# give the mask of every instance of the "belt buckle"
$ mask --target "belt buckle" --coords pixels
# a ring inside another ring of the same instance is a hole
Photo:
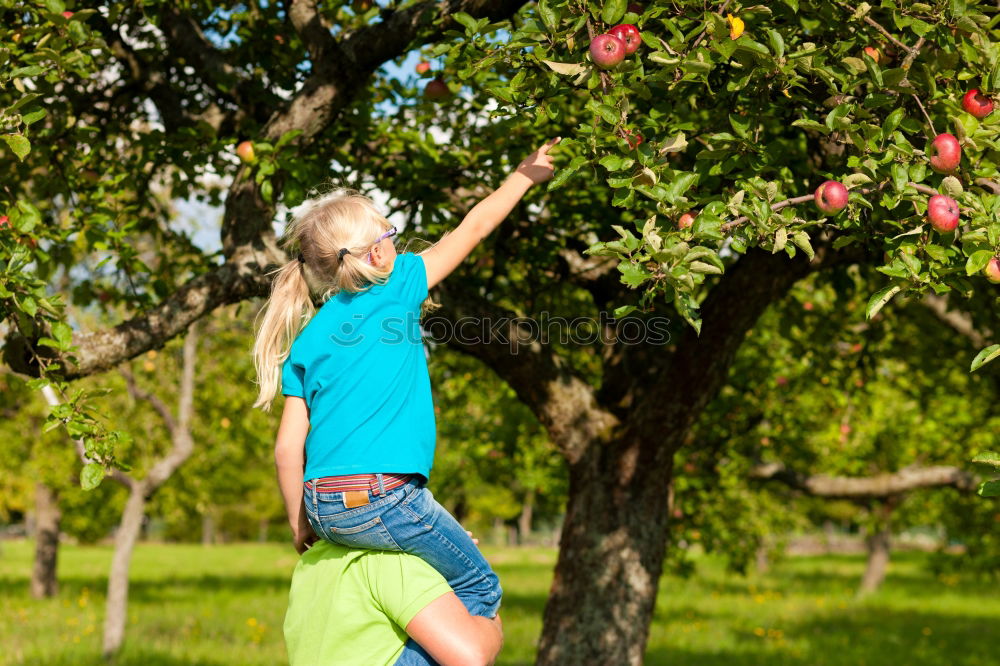
[[[366,505],[370,503],[369,494],[367,490],[363,490],[359,491],[343,491],[345,508],[349,509]]]

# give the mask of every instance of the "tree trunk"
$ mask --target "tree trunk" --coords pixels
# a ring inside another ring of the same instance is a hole
[[[523,545],[528,539],[532,530],[533,507],[535,496],[535,490],[532,489],[527,492],[522,504],[522,509],[517,521],[518,543]]]
[[[213,545],[216,541],[216,535],[214,515],[210,509],[206,509],[202,514],[201,545]]]
[[[261,518],[258,523],[258,539],[257,539],[259,543],[266,543],[268,535],[269,522],[267,518]]]
[[[57,563],[61,514],[59,509],[57,494],[46,484],[39,482],[36,486],[35,504],[36,542],[35,555],[31,583],[31,593],[34,598],[49,598],[55,596],[58,590],[57,573]]]
[[[766,574],[769,570],[770,565],[767,546],[764,544],[760,544],[755,552],[755,565],[756,571],[760,574]]]
[[[123,641],[127,615],[129,572],[132,553],[137,539],[142,527],[146,502],[146,483],[138,481],[132,485],[128,499],[115,535],[113,557],[109,576],[103,644],[103,655],[108,660],[118,651]]]
[[[890,557],[890,528],[887,524],[880,527],[874,532],[865,538],[868,555],[866,570],[863,577],[859,591],[859,595],[865,595],[876,591],[885,579],[888,564]]]
[[[536,663],[542,665],[592,664],[637,665],[642,663],[665,553],[668,522],[666,489],[672,473],[672,458],[660,449],[656,460],[641,460],[637,446],[591,446],[586,457],[571,465],[569,495],[555,575],[544,617],[544,627]]]

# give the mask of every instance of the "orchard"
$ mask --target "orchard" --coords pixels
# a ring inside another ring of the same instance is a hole
[[[162,347],[217,309],[266,296],[269,271],[289,260],[277,242],[289,211],[325,181],[385,194],[385,213],[403,216],[407,238],[439,239],[526,154],[557,135],[556,174],[544,191],[532,192],[459,272],[432,294],[448,322],[471,316],[509,322],[504,340],[447,341],[496,373],[531,411],[557,449],[569,475],[558,563],[539,641],[539,664],[641,664],[675,518],[668,510],[677,459],[699,449],[696,425],[717,399],[740,349],[763,314],[781,306],[798,284],[822,289],[844,335],[858,326],[892,331],[901,307],[936,302],[944,313],[926,325],[975,331],[952,339],[964,372],[984,383],[997,377],[1000,288],[1000,119],[993,109],[1000,87],[996,5],[962,0],[882,4],[787,0],[773,3],[551,0],[251,3],[228,9],[165,2],[109,3],[95,9],[49,0],[0,5],[2,195],[0,201],[0,306],[5,364],[59,395],[47,422],[82,443],[81,482],[93,488],[129,464],[126,427],[93,410],[93,395],[77,383]],[[668,317],[669,342],[519,345],[519,317],[595,317],[605,311],[621,321]],[[221,207],[217,246],[205,248],[176,216],[176,200]],[[856,292],[864,292],[864,313],[845,306]],[[825,359],[831,348],[807,340],[810,354]],[[415,50],[421,62],[391,74]]]

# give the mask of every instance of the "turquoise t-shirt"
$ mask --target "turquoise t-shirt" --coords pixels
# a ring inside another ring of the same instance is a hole
[[[359,293],[339,292],[323,305],[294,341],[282,371],[282,394],[304,398],[310,412],[310,431],[306,440],[306,461],[304,481],[325,476],[365,473],[418,473],[429,479],[435,448],[436,428],[429,376],[419,323],[420,306],[428,293],[425,263],[418,254],[398,254],[388,281]]]

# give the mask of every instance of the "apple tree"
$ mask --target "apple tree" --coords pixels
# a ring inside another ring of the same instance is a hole
[[[367,4],[301,0],[234,6],[112,3],[66,16],[62,0],[2,5],[0,94],[5,144],[0,314],[5,322],[4,354],[10,368],[57,386],[68,406],[52,416],[88,441],[88,455],[107,471],[118,463],[115,430],[94,417],[71,383],[158,348],[216,308],[266,294],[269,270],[289,259],[276,241],[286,212],[325,178],[389,196],[386,213],[401,214],[410,235],[435,239],[547,137],[562,135],[556,175],[545,191],[534,191],[436,294],[439,321],[488,320],[491,336],[444,336],[444,342],[486,363],[531,410],[567,463],[568,497],[555,576],[539,646],[538,663],[641,663],[670,532],[668,498],[677,451],[698,446],[691,430],[723,387],[734,359],[762,313],[804,278],[831,279],[850,266],[866,274],[866,311],[847,311],[852,323],[894,318],[893,299],[938,296],[969,314],[978,331],[996,330],[997,178],[996,113],[983,113],[1000,86],[994,6],[965,0],[871,5],[790,0],[764,5],[694,2],[413,0]],[[176,199],[198,199],[223,207],[218,252],[202,249],[171,209]],[[587,341],[531,342],[535,322],[554,315],[593,334]],[[432,64],[433,87],[382,68],[414,49]],[[86,328],[66,318],[63,303],[117,309],[113,327]],[[1000,346],[988,338],[970,361],[978,373],[994,373]],[[102,469],[90,468],[84,479],[98,482]],[[632,322],[648,334],[628,336]]]

